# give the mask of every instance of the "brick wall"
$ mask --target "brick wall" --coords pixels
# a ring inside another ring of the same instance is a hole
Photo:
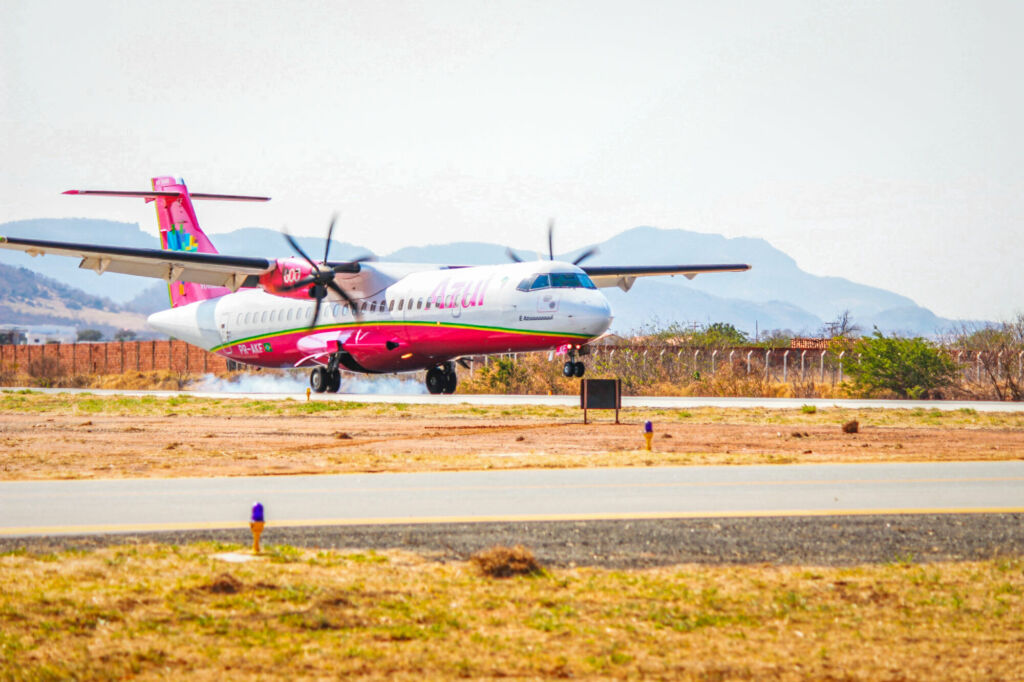
[[[31,345],[0,345],[0,367],[9,370],[26,368],[30,362],[44,358],[53,358],[60,363],[62,373],[73,374],[113,374],[134,371],[169,370],[197,373],[214,372],[225,372],[228,368],[227,359],[179,340],[159,341],[134,341],[120,342]]]

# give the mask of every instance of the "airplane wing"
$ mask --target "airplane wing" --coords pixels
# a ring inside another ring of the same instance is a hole
[[[255,287],[260,276],[275,269],[275,261],[263,258],[239,257],[227,255],[153,249],[102,246],[48,241],[0,236],[0,248],[19,250],[34,256],[49,254],[81,258],[80,268],[95,270],[97,273],[112,272],[156,278],[170,282],[175,281],[192,282],[214,286],[224,286],[234,291],[241,287]]]
[[[682,275],[691,280],[699,274],[715,272],[741,272],[749,270],[751,266],[747,264],[716,264],[712,265],[675,265],[653,266],[580,266],[599,288],[616,286],[625,291],[629,291],[637,277],[664,275]]]

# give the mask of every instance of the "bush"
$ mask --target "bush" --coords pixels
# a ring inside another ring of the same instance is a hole
[[[880,392],[890,392],[901,398],[919,399],[939,396],[939,389],[950,386],[956,378],[957,366],[938,346],[920,337],[904,338],[895,336],[887,337],[876,329],[872,336],[858,340],[854,346],[854,351],[860,354],[860,362],[849,364],[848,372],[856,389],[870,395]]]
[[[485,575],[498,578],[505,578],[520,575],[537,575],[543,573],[543,569],[530,550],[521,545],[513,547],[497,546],[476,553],[471,556],[470,561]]]

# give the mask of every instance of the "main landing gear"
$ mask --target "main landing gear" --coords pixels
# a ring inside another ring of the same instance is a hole
[[[336,368],[332,370],[327,367],[319,366],[311,370],[310,379],[310,386],[313,391],[318,393],[329,392],[333,393],[338,391],[340,387],[340,371]]]
[[[577,353],[577,349],[570,349],[568,353],[569,359],[563,366],[563,375],[568,378],[576,377],[577,378],[582,378],[585,372],[584,362],[576,360]]]
[[[453,362],[449,361],[442,366],[434,367],[427,371],[425,383],[429,393],[434,394],[451,394],[455,392],[457,385],[457,378],[455,370],[455,366]]]
[[[338,358],[337,354],[332,354],[327,365],[314,367],[310,375],[310,386],[313,391],[319,393],[328,392],[335,393],[339,390],[341,381]]]

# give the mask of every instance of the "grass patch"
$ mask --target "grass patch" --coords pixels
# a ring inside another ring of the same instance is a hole
[[[219,548],[211,542],[184,546],[144,545],[58,553],[56,561],[23,551],[0,555],[3,590],[0,594],[0,669],[8,679],[43,679],[195,676],[258,679],[288,673],[308,678],[387,675],[401,678],[602,676],[699,679],[830,678],[871,679],[891,677],[894,670],[907,679],[993,678],[1014,678],[1024,666],[1024,559],[1017,557],[965,563],[915,564],[909,557],[893,563],[842,568],[786,566],[680,566],[641,570],[561,569],[497,580],[481,573],[475,561],[438,563],[404,552],[279,550],[296,561],[226,564],[212,558]]]

